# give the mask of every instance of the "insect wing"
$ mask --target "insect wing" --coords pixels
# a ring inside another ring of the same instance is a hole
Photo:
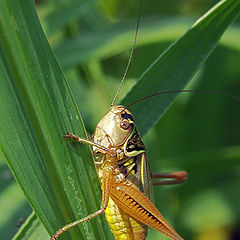
[[[152,201],[150,202],[154,202],[153,185],[152,183],[151,172],[148,160],[146,154],[147,153],[141,153],[139,157],[140,162],[139,165],[140,171],[137,173],[141,176],[138,177],[141,179],[141,183],[143,186],[144,191],[143,193]]]

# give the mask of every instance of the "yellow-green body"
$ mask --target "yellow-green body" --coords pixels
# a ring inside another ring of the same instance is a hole
[[[97,125],[93,138],[94,142],[108,148],[115,147],[122,150],[122,152],[125,156],[124,158],[117,162],[115,168],[120,170],[122,173],[122,178],[126,179],[126,184],[129,180],[134,185],[136,189],[145,194],[148,198],[152,200],[152,186],[151,175],[146,156],[144,146],[134,127],[126,134],[126,130],[119,128],[121,119],[120,119],[117,113],[126,108],[120,106],[114,106],[111,110]],[[148,227],[140,222],[134,219],[116,204],[110,196],[108,204],[105,213],[108,223],[116,240],[146,240],[147,232]],[[102,183],[102,170],[103,166],[106,161],[106,155],[99,152],[99,149],[93,147],[95,158],[95,163],[100,180]],[[127,151],[126,147],[129,139],[133,137],[133,133],[137,134],[135,138],[139,147],[138,151]],[[108,123],[112,122],[112,124]]]
[[[122,106],[113,106],[107,114],[102,119],[97,126],[93,137],[93,141],[81,138],[66,131],[65,138],[71,139],[75,141],[88,144],[93,146],[93,151],[95,159],[95,164],[101,184],[102,190],[102,203],[100,209],[93,213],[83,218],[62,227],[51,237],[51,240],[55,240],[64,232],[105,212],[107,220],[116,240],[145,240],[147,235],[147,226],[151,227],[167,236],[173,240],[184,240],[177,233],[168,223],[154,205],[153,200],[151,175],[143,143],[137,131],[133,117],[129,110]]]

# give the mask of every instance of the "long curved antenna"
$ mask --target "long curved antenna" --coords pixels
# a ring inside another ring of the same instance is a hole
[[[168,91],[160,92],[150,95],[143,97],[133,102],[126,107],[127,108],[128,108],[133,105],[141,101],[149,98],[152,97],[165,94],[182,93],[196,93],[205,94],[216,95],[220,95],[231,98],[237,101],[240,101],[240,97],[239,97],[226,93],[214,91],[197,90],[171,90],[173,91]]]
[[[121,81],[120,85],[118,89],[110,106],[111,107],[113,107],[115,103],[117,96],[118,96],[122,86],[127,74],[132,58],[136,43],[139,27],[140,20],[142,8],[142,0],[140,0],[140,3],[138,15],[137,23],[135,35],[132,48],[129,58],[124,74]]]

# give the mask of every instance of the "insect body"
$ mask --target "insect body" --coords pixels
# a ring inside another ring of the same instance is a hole
[[[64,137],[81,143],[85,143],[93,146],[93,151],[95,159],[95,164],[101,184],[102,192],[102,202],[100,210],[86,217],[69,224],[61,228],[52,236],[51,240],[57,239],[62,233],[83,222],[90,220],[105,211],[107,220],[116,240],[145,240],[147,235],[147,226],[151,227],[162,233],[173,240],[183,240],[163,217],[153,204],[152,177],[157,178],[172,178],[176,180],[161,181],[156,184],[169,184],[183,181],[186,177],[186,172],[177,172],[170,174],[159,174],[152,176],[149,168],[144,145],[137,131],[133,115],[126,107],[114,104],[122,85],[129,67],[136,41],[142,4],[142,0],[140,0],[140,7],[137,24],[134,42],[127,66],[119,88],[112,102],[110,110],[101,120],[98,124],[94,133],[92,141],[81,138],[68,132]]]
[[[134,125],[134,120],[131,114],[124,107],[118,106],[114,106],[104,118],[99,123],[96,128],[93,139],[94,141],[111,149],[112,147],[116,151],[117,155],[111,162],[114,177],[112,181],[115,189],[116,189],[115,194],[110,192],[109,202],[105,212],[109,224],[116,239],[145,239],[147,231],[146,226],[130,217],[131,216],[122,210],[118,203],[121,196],[122,198],[122,204],[128,204],[128,207],[131,207],[130,204],[136,205],[135,208],[137,208],[137,204],[118,185],[122,184],[126,185],[129,189],[133,187],[141,192],[146,194],[149,198],[151,190],[147,181],[151,179],[150,172],[146,170],[143,175],[140,167],[147,167],[145,159],[145,151],[143,143],[139,137]],[[103,174],[106,162],[109,161],[107,157],[104,153],[100,153],[97,148],[94,147],[94,153],[96,160],[95,162],[101,183],[104,181]]]
[[[144,145],[137,131],[132,114],[124,106],[114,106],[99,123],[96,128],[93,139],[97,143],[115,151],[116,157],[109,161],[107,155],[99,152],[98,148],[94,147],[94,152],[96,159],[96,166],[101,183],[103,184],[103,172],[108,160],[113,168],[112,188],[109,194],[109,202],[105,212],[109,224],[116,239],[145,239],[147,234],[147,229],[146,224],[166,234],[173,239],[182,239],[168,224],[163,218],[152,203],[153,199],[151,174],[146,156]]]
[[[93,141],[86,140],[67,132],[64,138],[69,138],[75,141],[92,145],[95,158],[95,162],[102,189],[102,200],[101,209],[85,218],[79,220],[63,227],[58,230],[51,240],[55,239],[65,231],[100,214],[105,211],[107,220],[116,240],[142,240],[146,239],[147,231],[147,225],[164,234],[174,240],[180,240],[182,239],[163,217],[152,202],[152,187],[151,174],[146,156],[144,145],[137,131],[133,116],[127,108],[117,105],[112,107],[108,113],[104,116],[97,126],[93,137]]]

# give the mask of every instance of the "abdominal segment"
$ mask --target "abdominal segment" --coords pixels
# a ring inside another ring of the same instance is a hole
[[[112,232],[116,240],[145,240],[147,235],[147,226],[132,218],[116,205],[116,204],[110,197],[108,205],[106,210],[105,211],[106,217]]]

